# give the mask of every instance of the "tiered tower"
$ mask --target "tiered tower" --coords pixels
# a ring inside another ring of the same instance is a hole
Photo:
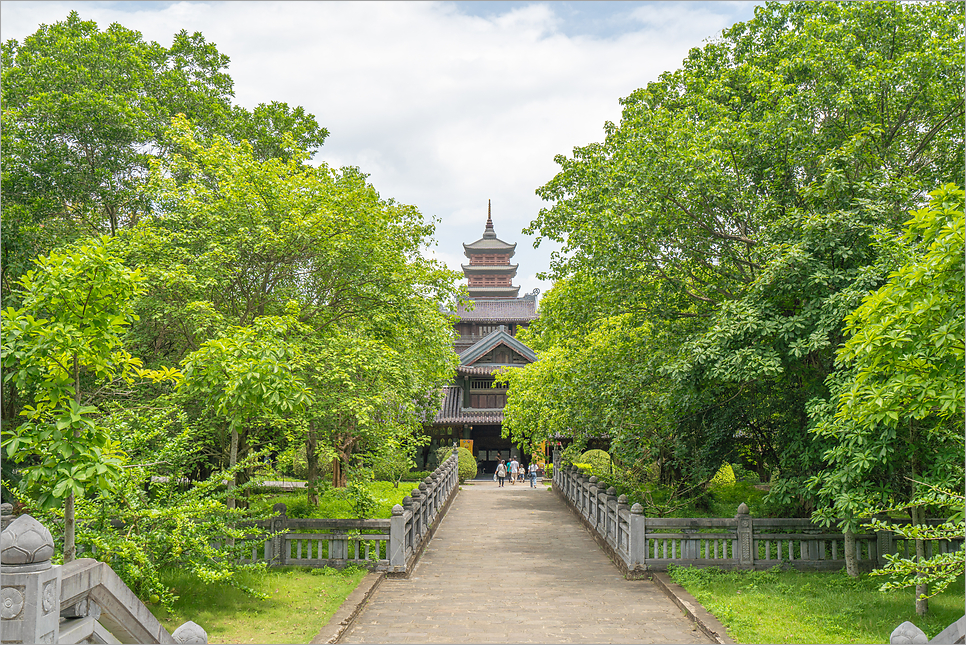
[[[519,265],[509,263],[515,252],[516,243],[510,244],[498,239],[495,233],[492,220],[491,204],[488,199],[488,216],[483,237],[469,244],[464,243],[464,253],[469,259],[471,263],[462,265],[462,269],[467,279],[470,297],[474,300],[496,298],[517,298],[521,287],[510,284],[516,273]]]

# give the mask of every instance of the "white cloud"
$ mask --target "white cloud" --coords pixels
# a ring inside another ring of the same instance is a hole
[[[553,245],[544,243],[537,251],[521,232],[543,204],[533,193],[556,173],[553,156],[603,138],[603,122],[620,120],[618,99],[656,79],[661,72],[677,68],[687,52],[732,23],[737,15],[751,16],[748,3],[652,3],[627,6],[620,33],[605,35],[567,34],[559,5],[538,2],[485,17],[468,15],[452,3],[383,2],[180,2],[168,6],[88,2],[50,3],[4,1],[0,10],[2,38],[24,38],[41,24],[62,20],[71,9],[103,28],[115,21],[165,45],[179,30],[200,31],[230,58],[237,102],[247,107],[273,100],[302,105],[332,134],[316,158],[331,164],[360,166],[383,196],[416,205],[425,215],[439,218],[437,256],[456,270],[463,258],[460,243],[480,238],[486,216],[486,200],[492,197],[496,231],[503,240],[518,242],[521,292],[550,286],[536,280],[535,273],[547,269]],[[593,13],[592,3],[576,8]]]

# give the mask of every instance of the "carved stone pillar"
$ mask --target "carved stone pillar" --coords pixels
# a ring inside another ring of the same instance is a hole
[[[736,517],[736,527],[738,538],[738,560],[739,568],[746,569],[754,568],[753,539],[753,531],[752,520],[749,514],[749,507],[744,503],[740,503]]]
[[[56,643],[59,636],[61,567],[51,565],[51,558],[54,552],[53,540],[49,531],[30,515],[21,515],[9,523],[0,537],[0,571],[2,575],[2,588],[0,592],[0,629],[4,643]]]

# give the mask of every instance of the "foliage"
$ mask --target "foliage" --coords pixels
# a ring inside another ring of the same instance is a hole
[[[681,66],[624,99],[620,124],[606,123],[604,141],[573,149],[573,155],[556,157],[560,172],[537,192],[548,202],[527,231],[563,244],[547,275],[555,284],[541,302],[541,316],[524,335],[541,360],[502,378],[510,385],[505,423],[517,441],[565,435],[581,450],[591,437],[609,437],[615,463],[639,473],[655,464],[657,479],[673,491],[696,490],[726,462],[741,462],[765,480],[780,472],[771,492],[773,503],[803,514],[825,503],[809,483],[836,439],[811,432],[846,368],[836,362],[836,349],[849,336],[847,318],[889,277],[894,250],[880,241],[897,237],[906,212],[922,207],[925,191],[963,174],[963,7],[950,4],[791,2],[757,7],[754,19],[734,25],[704,47],[693,49]],[[942,446],[943,454],[962,454],[952,446]]]
[[[725,463],[719,469],[709,483],[709,486],[719,486],[733,484],[737,481],[733,470],[731,464]]]
[[[336,488],[324,485],[319,491],[319,501],[317,505],[309,502],[304,494],[298,493],[274,494],[266,494],[250,498],[250,507],[252,515],[271,515],[274,503],[285,503],[287,507],[287,516],[294,518],[324,518],[351,519],[356,517],[348,491],[348,486],[344,488]],[[402,503],[403,498],[411,492],[412,487],[408,486],[396,488],[389,482],[376,481],[365,484],[376,503],[368,517],[385,519],[391,517],[391,510],[394,505]]]
[[[172,369],[143,370],[139,361],[122,348],[122,333],[133,317],[131,301],[141,289],[139,272],[126,269],[110,249],[106,238],[36,259],[37,270],[29,271],[18,280],[21,309],[9,307],[2,312],[4,382],[13,383],[18,391],[32,393],[34,404],[25,406],[20,414],[28,419],[11,432],[4,432],[3,446],[8,459],[22,463],[20,486],[43,510],[64,504],[64,550],[67,561],[74,559],[75,521],[74,500],[92,492],[107,493],[120,475],[124,455],[104,427],[97,423],[98,408],[92,404],[102,392],[121,382],[131,384],[137,377],[178,382],[180,374]]]
[[[458,479],[461,484],[467,480],[475,477],[478,470],[478,464],[470,451],[465,448],[460,447],[458,450]]]
[[[932,558],[906,557],[896,554],[885,554],[888,566],[873,571],[873,575],[888,575],[894,579],[881,585],[882,592],[914,586],[921,599],[929,598],[944,591],[966,572],[966,555],[962,545],[957,552],[939,553],[938,548],[934,548]],[[911,503],[920,506],[946,508],[956,511],[949,520],[938,526],[923,525],[914,523],[901,525],[875,517],[869,526],[874,530],[892,531],[895,537],[923,541],[932,541],[935,545],[937,540],[966,539],[966,497],[938,487],[925,485],[925,490]]]
[[[284,103],[261,104],[251,111],[230,104],[234,85],[226,70],[229,60],[199,33],[178,32],[169,47],[144,41],[141,34],[115,23],[102,31],[93,21],[84,21],[73,10],[64,21],[44,26],[21,42],[11,40],[3,43],[1,84],[4,98],[2,117],[3,277],[2,292],[5,301],[10,294],[11,281],[28,269],[28,258],[83,236],[115,233],[132,226],[151,211],[151,201],[145,189],[151,160],[169,153],[175,144],[164,133],[171,117],[182,114],[208,136],[217,133],[251,140],[263,158],[285,153],[280,144],[286,131],[302,148],[313,149],[321,145],[327,134],[300,106],[292,110]]]
[[[612,472],[612,464],[610,456],[605,450],[593,449],[583,453],[577,460],[581,464],[588,464],[594,474],[603,474]]]
[[[476,477],[478,470],[478,464],[471,451],[462,447],[457,448],[458,464],[458,480],[461,485],[468,479],[472,479]],[[438,462],[441,464],[452,455],[453,449],[449,447],[444,446],[437,449],[436,453]]]
[[[835,399],[813,404],[813,414],[819,421],[813,432],[834,442],[823,456],[827,467],[810,480],[827,504],[816,516],[827,524],[837,519],[842,526],[853,530],[860,517],[875,514],[877,507],[916,506],[909,501],[916,496],[914,480],[958,490],[963,486],[962,452],[963,370],[964,307],[964,237],[963,190],[950,185],[934,192],[928,206],[911,214],[901,244],[887,238],[882,243],[905,260],[882,287],[870,294],[846,321],[849,338],[838,352],[843,371],[829,380]]]

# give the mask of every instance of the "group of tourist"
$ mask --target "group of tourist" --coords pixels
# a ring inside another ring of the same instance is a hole
[[[535,488],[535,480],[538,467],[536,463],[531,463],[529,469],[512,457],[509,463],[501,459],[496,468],[495,477],[498,482],[500,487],[504,486],[506,480],[509,479],[510,483],[514,485],[517,481],[523,482],[525,478],[529,479],[531,488]]]

